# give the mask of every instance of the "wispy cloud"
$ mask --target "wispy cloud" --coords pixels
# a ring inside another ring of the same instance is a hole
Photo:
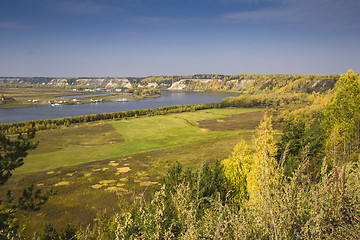
[[[266,9],[261,9],[252,11],[242,12],[237,12],[229,13],[224,15],[224,18],[229,20],[242,22],[251,21],[280,21],[293,20],[293,19],[289,17],[293,15],[292,14],[288,9],[281,8],[283,9],[271,8],[264,8]]]
[[[0,22],[0,29],[26,29],[31,28],[31,26],[25,25],[21,23],[16,22],[12,22],[2,21],[4,22]]]
[[[210,22],[211,20],[212,19],[204,18],[180,18],[162,17],[139,17],[135,18],[135,21],[141,23],[156,23],[175,24],[187,23],[204,22]]]
[[[234,12],[223,15],[224,19],[231,21],[244,22],[273,22],[296,23],[304,24],[319,28],[341,29],[348,28],[360,28],[360,1],[356,0],[346,0],[342,1],[332,0],[306,0],[298,1],[290,0],[286,1],[282,0],[273,0],[279,4],[277,7],[262,8],[254,11]]]
[[[92,0],[84,0],[80,1],[74,0],[51,0],[50,2],[48,1],[45,3],[46,7],[56,11],[65,13],[69,14],[82,15],[103,14],[115,12],[121,12],[122,10],[121,8],[117,7],[105,2],[101,2]]]

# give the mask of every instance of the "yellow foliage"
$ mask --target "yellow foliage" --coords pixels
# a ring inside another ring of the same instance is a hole
[[[263,119],[256,131],[256,138],[254,138],[254,143],[256,151],[254,154],[251,154],[251,150],[245,141],[239,142],[235,147],[230,157],[224,160],[223,161],[225,175],[230,184],[234,186],[237,192],[234,200],[240,202],[249,197],[252,202],[256,201],[261,190],[265,190],[276,181],[277,175],[276,177],[277,162],[274,156],[276,152],[275,141],[273,137],[274,133],[272,128],[271,117],[269,117],[265,114]]]
[[[277,162],[274,156],[275,156],[276,150],[275,141],[273,137],[274,133],[272,127],[271,118],[265,114],[263,120],[260,124],[256,131],[256,137],[254,141],[256,152],[253,157],[253,164],[249,176],[247,180],[248,184],[248,188],[251,200],[255,202],[260,191],[266,188],[274,182],[276,178],[276,172]]]
[[[235,196],[235,201],[240,202],[244,199],[248,197],[246,180],[247,176],[251,169],[252,161],[251,151],[249,147],[245,141],[240,141],[235,147],[230,157],[224,160],[223,159],[224,169],[225,175],[230,184],[235,187],[237,192]]]

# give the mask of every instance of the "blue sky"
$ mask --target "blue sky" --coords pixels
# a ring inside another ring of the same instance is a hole
[[[58,77],[97,76],[110,77],[209,73],[228,74],[257,73],[262,74],[340,74],[351,68],[358,73],[360,69],[360,0],[355,0],[0,0],[0,76],[43,76]]]

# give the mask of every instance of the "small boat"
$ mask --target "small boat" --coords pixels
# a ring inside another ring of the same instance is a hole
[[[129,101],[125,98],[121,98],[123,99],[117,99],[117,102],[127,102]]]

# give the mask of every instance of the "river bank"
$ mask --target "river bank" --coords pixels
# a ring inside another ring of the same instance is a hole
[[[196,92],[174,91],[162,91],[162,95],[159,97],[148,97],[142,100],[125,102],[109,101],[104,101],[91,104],[57,105],[59,106],[41,105],[30,107],[26,107],[7,109],[0,109],[0,123],[7,123],[28,121],[32,120],[53,119],[68,117],[82,116],[101,113],[107,113],[125,111],[139,109],[153,109],[165,106],[213,103],[219,102],[224,98],[236,95],[232,94],[226,94],[204,93]],[[115,99],[122,99],[121,96],[116,96]],[[125,97],[130,100],[136,100],[134,97],[133,99]],[[98,98],[104,98],[104,96],[98,96]]]
[[[29,107],[59,105],[68,105],[85,104],[103,102],[114,102],[120,100],[124,100],[128,101],[135,100],[140,100],[153,97],[158,97],[161,95],[159,90],[153,90],[141,89],[116,91],[111,89],[101,90],[95,90],[91,92],[87,91],[77,91],[66,89],[54,89],[32,88],[0,88],[0,109],[9,109],[27,107]]]

